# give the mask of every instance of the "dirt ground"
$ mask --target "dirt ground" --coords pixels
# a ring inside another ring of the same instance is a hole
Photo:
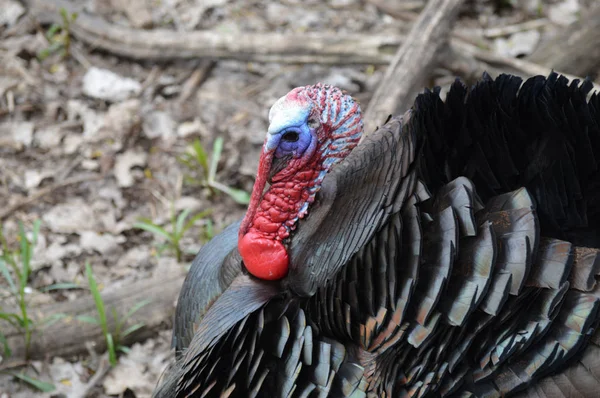
[[[100,289],[117,289],[134,281],[185,268],[208,237],[243,215],[245,208],[228,195],[197,185],[201,170],[189,167],[180,159],[197,138],[210,157],[215,140],[220,136],[224,143],[215,180],[231,188],[251,191],[259,154],[267,126],[268,109],[275,100],[297,86],[322,82],[333,84],[353,93],[365,108],[385,71],[385,66],[361,65],[316,65],[264,64],[229,61],[208,62],[201,60],[156,63],[136,62],[98,51],[71,36],[68,52],[60,38],[48,34],[49,26],[32,22],[25,5],[15,0],[0,0],[0,210],[3,232],[12,248],[17,242],[19,220],[30,230],[35,220],[41,220],[40,234],[33,253],[27,293],[30,306],[75,300],[89,294],[84,265],[89,261]],[[87,0],[87,9],[113,23],[141,29],[166,28],[181,32],[204,29],[220,32],[323,32],[373,34],[395,34],[409,30],[406,23],[382,12],[373,2],[357,0],[287,0],[280,3],[263,0]],[[153,338],[132,345],[129,352],[120,356],[116,366],[90,384],[103,352],[71,358],[51,357],[17,368],[0,365],[0,397],[149,397],[161,373],[171,358],[169,324]],[[591,2],[534,0],[470,0],[465,3],[456,26],[467,34],[542,19],[533,29],[485,38],[493,52],[512,58],[529,54],[546,36],[576,20]],[[193,214],[210,209],[210,214],[196,221],[179,242],[184,254],[179,264],[170,251],[160,251],[161,238],[133,226],[143,217],[169,229],[170,215],[188,209]],[[55,386],[54,392],[42,393],[7,373],[20,371]],[[13,303],[6,278],[0,277],[0,313]],[[441,65],[428,82],[445,86],[455,78]],[[75,283],[82,288],[44,292],[43,287],[58,283]],[[408,12],[418,12],[423,4],[419,1],[405,1]],[[0,330],[6,326],[0,318]]]

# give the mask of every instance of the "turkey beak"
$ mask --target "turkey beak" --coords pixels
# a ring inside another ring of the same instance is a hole
[[[274,176],[286,167],[292,157],[292,155],[291,154],[278,158],[279,157],[274,157],[270,168],[268,178],[268,182],[271,183]]]

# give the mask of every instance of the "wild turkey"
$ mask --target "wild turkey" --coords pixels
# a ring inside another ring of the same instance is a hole
[[[419,95],[412,109],[359,140],[363,124],[357,102],[334,87],[319,84],[295,89],[274,104],[248,214],[206,245],[197,256],[182,289],[176,313],[173,341],[179,357],[155,393],[155,397],[496,397],[513,395],[536,397],[600,397],[600,286],[595,283],[600,265],[600,158],[600,96],[590,95],[591,82],[569,81],[553,73],[548,77],[537,76],[525,81],[506,74],[493,80],[487,75],[470,90],[457,80],[442,103],[437,90]],[[267,180],[271,187],[263,194]]]

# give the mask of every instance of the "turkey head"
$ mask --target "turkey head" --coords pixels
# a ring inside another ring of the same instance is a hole
[[[290,257],[287,248],[290,236],[296,228],[299,220],[307,215],[309,207],[322,186],[323,180],[332,167],[344,159],[359,142],[363,129],[360,107],[354,99],[337,88],[321,84],[296,88],[280,99],[272,107],[269,114],[269,126],[262,150],[257,175],[248,210],[241,224],[239,235],[238,248],[246,268],[255,277],[266,280],[275,280],[283,278],[289,273]],[[270,187],[265,191],[268,182]]]

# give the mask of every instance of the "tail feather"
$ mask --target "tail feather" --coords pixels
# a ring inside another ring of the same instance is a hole
[[[439,90],[427,91],[417,98],[411,123],[422,133],[419,166],[422,178],[434,194],[443,185],[460,176],[465,176],[473,181],[482,199],[486,201],[491,197],[523,187],[527,188],[534,196],[544,236],[567,240],[582,246],[600,247],[600,134],[600,98],[596,93],[586,100],[593,84],[587,80],[581,83],[576,79],[570,83],[562,76],[552,73],[546,78],[539,75],[524,82],[516,76],[503,75],[493,80],[487,75],[469,91],[459,80],[453,84],[444,103],[439,96]]]

